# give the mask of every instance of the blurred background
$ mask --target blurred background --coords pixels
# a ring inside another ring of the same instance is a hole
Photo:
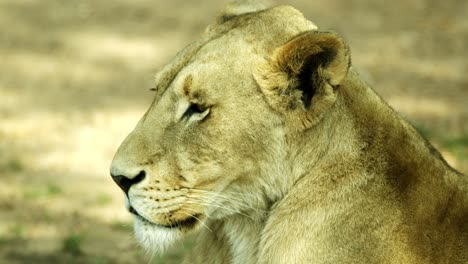
[[[55,0],[0,0],[0,263],[179,263],[181,254],[191,246],[189,240],[164,257],[145,255],[132,236],[131,220],[123,205],[123,196],[107,173],[114,152],[148,107],[152,99],[153,75],[180,49],[197,38],[226,2],[213,0],[192,1],[134,0],[83,0],[77,1]],[[333,29],[344,35],[350,45],[354,65],[385,99],[437,146],[451,165],[464,173],[468,171],[468,0],[406,0],[384,1],[349,0],[275,1],[292,4],[323,29]]]

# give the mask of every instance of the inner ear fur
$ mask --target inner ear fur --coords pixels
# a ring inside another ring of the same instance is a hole
[[[336,100],[336,90],[345,77],[350,66],[349,50],[342,38],[334,33],[314,31],[308,31],[296,36],[285,44],[277,48],[267,62],[259,66],[255,77],[262,90],[265,94],[269,102],[274,109],[283,113],[301,129],[307,129],[319,122]]]

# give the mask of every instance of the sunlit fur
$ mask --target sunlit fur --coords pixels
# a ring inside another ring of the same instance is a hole
[[[350,52],[344,40],[337,34],[320,31],[297,10],[286,6],[262,10],[255,6],[241,8],[231,7],[210,25],[200,39],[185,48],[157,74],[155,99],[147,112],[116,153],[111,170],[115,174],[132,178],[144,170],[147,176],[128,190],[129,203],[145,220],[136,219],[135,227],[137,239],[150,251],[165,252],[169,246],[191,234],[196,236],[192,251],[186,257],[186,264],[233,263],[238,264],[315,263],[468,263],[468,178],[449,167],[437,151],[394,111],[363,81],[351,64]],[[193,225],[176,226],[185,220],[192,220]]]

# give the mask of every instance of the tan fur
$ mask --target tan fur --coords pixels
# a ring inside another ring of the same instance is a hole
[[[146,174],[144,180],[133,185],[128,192],[128,202],[142,217],[135,216],[136,236],[147,249],[164,252],[167,247],[190,234],[196,234],[194,246],[185,263],[431,263],[468,263],[468,178],[450,167],[437,151],[363,82],[351,65],[348,48],[342,38],[333,33],[321,32],[292,7],[282,6],[264,10],[248,8],[233,9],[216,20],[199,40],[182,51],[158,74],[156,98],[150,108],[116,153],[111,170],[112,174],[133,178],[144,170]],[[196,215],[198,223],[191,227],[170,228],[159,226],[175,224]]]

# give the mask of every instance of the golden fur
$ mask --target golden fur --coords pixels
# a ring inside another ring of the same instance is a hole
[[[134,209],[136,236],[147,249],[163,252],[170,245],[191,233],[196,235],[193,251],[187,256],[186,263],[410,263],[468,263],[468,179],[448,165],[437,151],[363,82],[351,65],[348,47],[340,36],[327,32],[321,32],[298,11],[287,5],[263,10],[256,8],[231,8],[210,25],[202,37],[179,53],[157,76],[157,91],[153,104],[118,150],[111,168],[112,174],[134,179],[144,171],[144,179],[132,185],[128,192],[128,205]]]

